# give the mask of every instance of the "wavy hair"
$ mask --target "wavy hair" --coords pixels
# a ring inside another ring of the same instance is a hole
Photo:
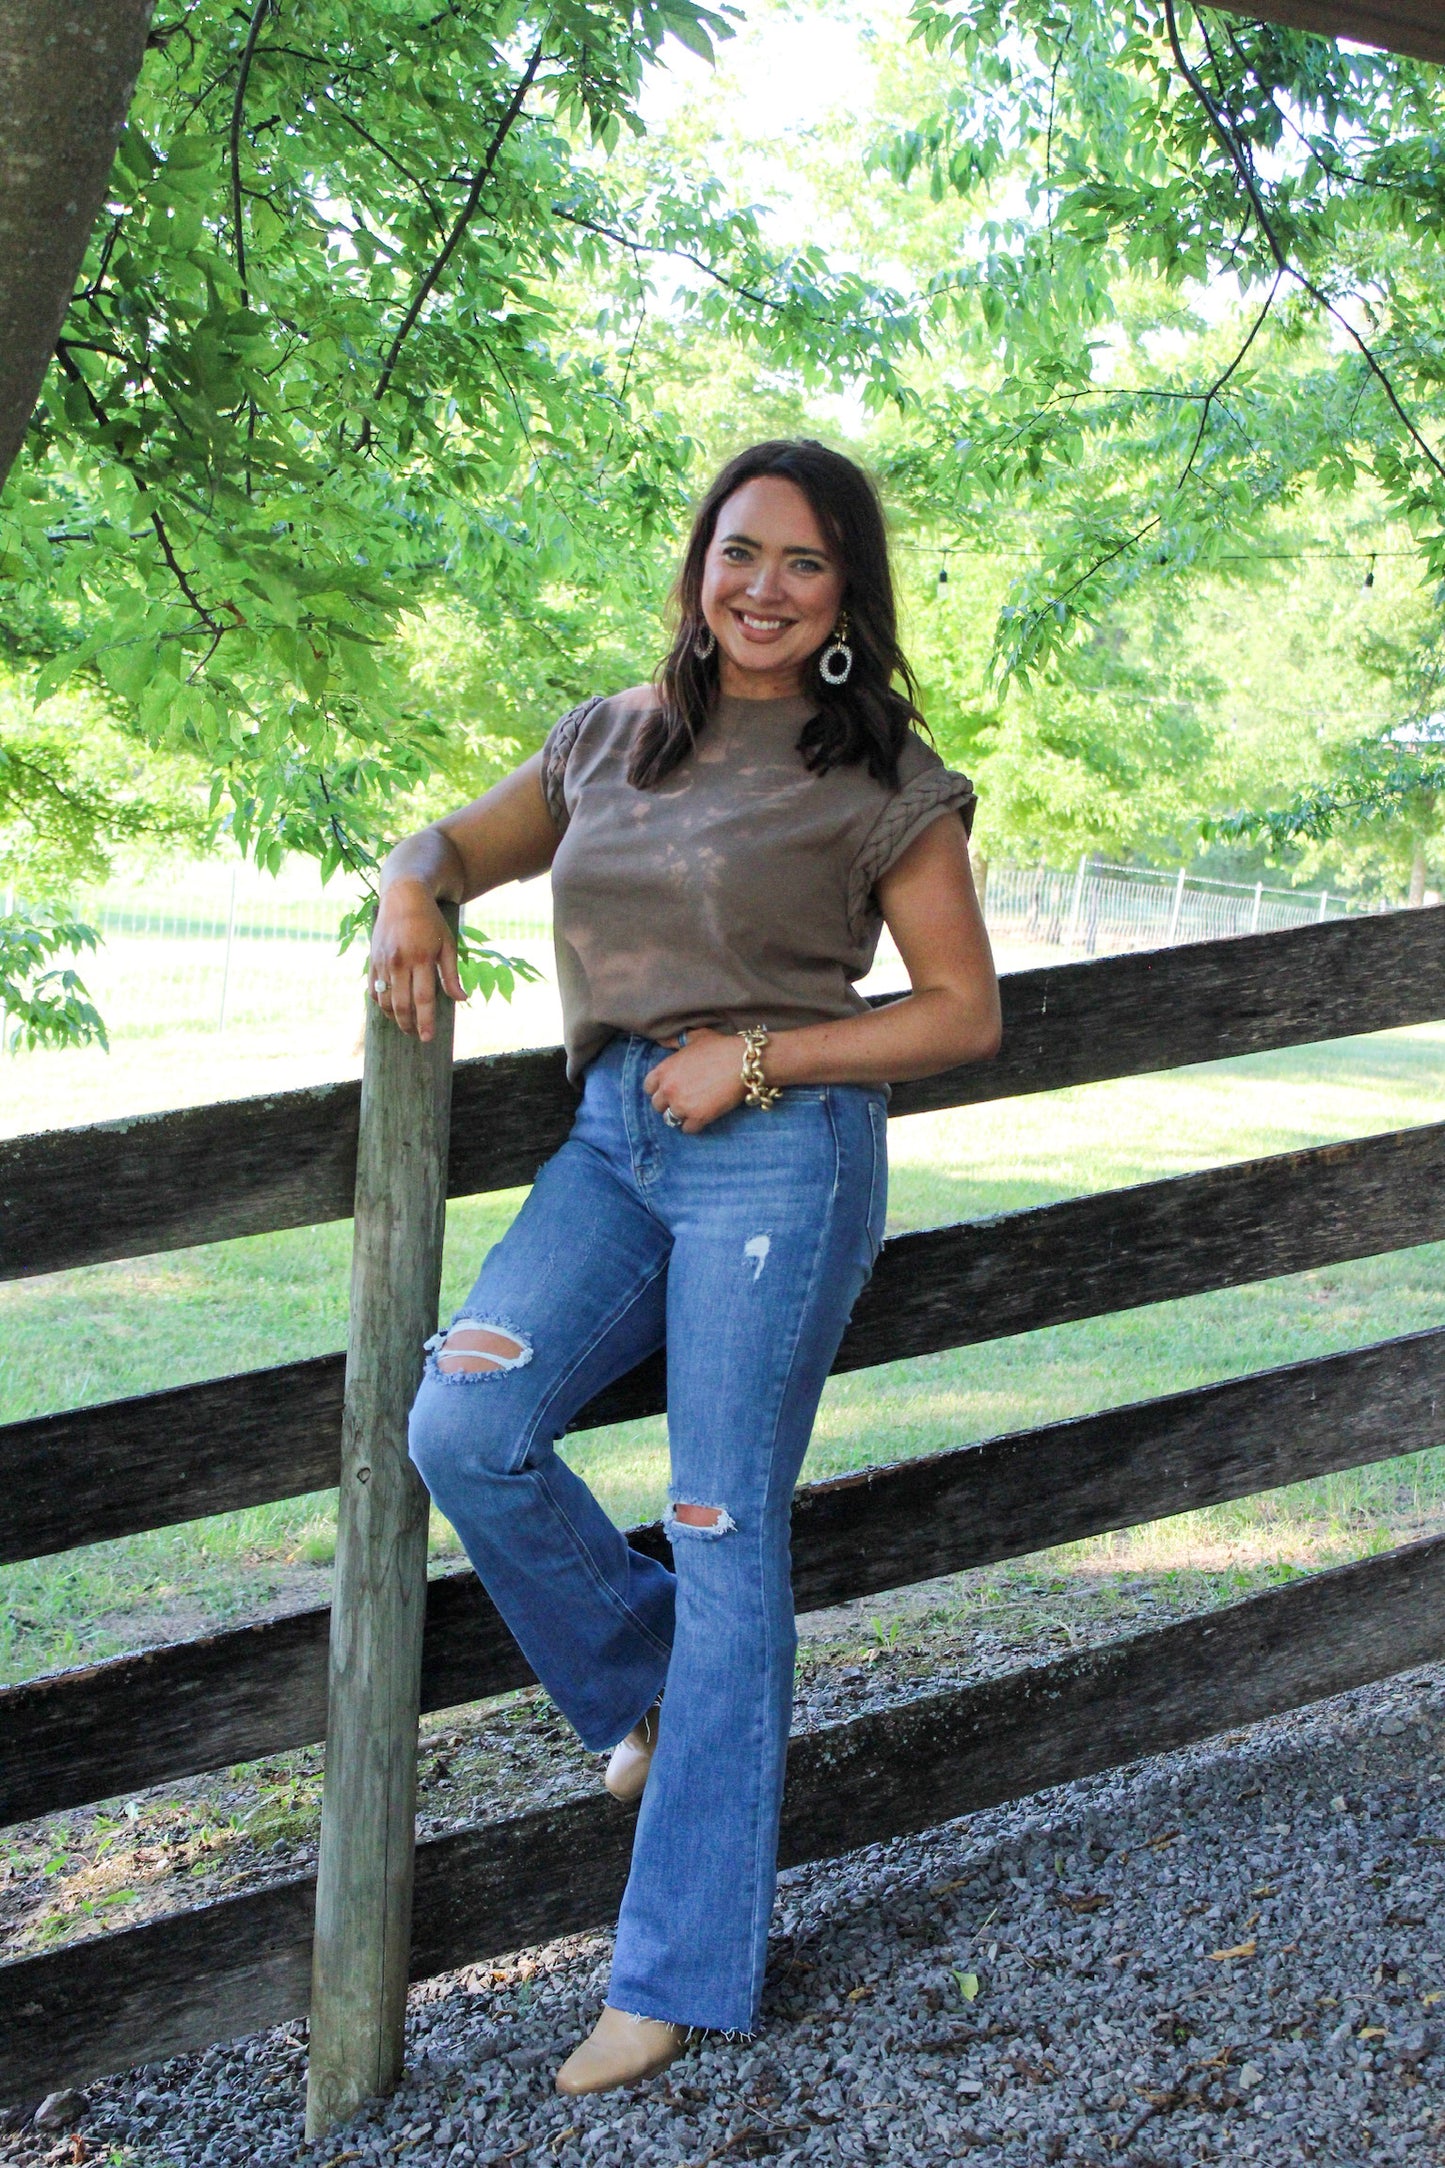
[[[808,770],[821,775],[836,766],[865,762],[873,778],[896,789],[899,756],[910,726],[923,725],[915,679],[898,642],[894,592],[881,502],[869,476],[853,461],[810,438],[762,442],[734,456],[716,476],[697,509],[674,590],[677,629],[672,648],[654,676],[659,704],[640,721],[631,750],[627,779],[637,788],[653,788],[676,768],[703,735],[719,691],[718,649],[702,660],[694,644],[706,626],[700,603],[704,565],[721,509],[734,492],[752,480],[775,476],[793,483],[807,500],[845,577],[840,608],[847,611],[853,664],[846,684],[832,686],[817,673],[815,656],[805,667],[805,685],[817,708],[801,730],[797,748]]]

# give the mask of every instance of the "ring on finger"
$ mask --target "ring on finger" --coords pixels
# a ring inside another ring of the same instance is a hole
[[[682,1120],[672,1108],[664,1108],[662,1117],[665,1124],[671,1128],[677,1129],[683,1127]]]
[[[378,995],[386,993],[389,989],[389,981],[384,977],[377,977],[373,983],[373,991]]]

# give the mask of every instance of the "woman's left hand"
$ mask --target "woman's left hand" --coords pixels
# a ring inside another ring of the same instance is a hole
[[[658,1113],[672,1113],[685,1133],[696,1134],[722,1115],[741,1104],[745,1096],[741,1073],[744,1046],[740,1037],[703,1027],[687,1031],[686,1042],[649,1072],[643,1083]]]

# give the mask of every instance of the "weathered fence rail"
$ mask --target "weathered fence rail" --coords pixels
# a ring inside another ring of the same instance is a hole
[[[802,1612],[1429,1447],[1445,1437],[1445,1328],[811,1485],[796,1494],[793,1531],[795,1598]],[[218,1633],[40,1679],[0,1693],[0,1822],[11,1823],[315,1742],[325,1734],[329,1608],[317,1606],[269,1623]],[[420,1706],[437,1710],[528,1684],[533,1675],[470,1569],[448,1571],[428,1583]],[[666,1556],[661,1523],[628,1531],[634,1547]]]
[[[842,1850],[1168,1746],[1445,1654],[1445,1547],[1425,1543],[1125,1642],[799,1739],[791,1759],[784,1852],[792,1861]],[[803,1489],[794,1510],[797,1604],[804,1610],[1433,1445],[1445,1435],[1445,1327]],[[898,1238],[887,1245],[843,1344],[837,1368],[854,1369],[1445,1238],[1445,1124],[1431,1124]],[[1005,980],[1006,1050],[998,1063],[898,1089],[894,1114],[1034,1092],[1445,1017],[1445,913],[1416,912],[1031,972]],[[358,1091],[340,1085],[0,1145],[0,1277],[14,1277],[350,1215],[355,1187]],[[14,1560],[326,1487],[340,1473],[343,1358],[333,1355],[0,1427],[0,1559]],[[317,1610],[39,1679],[0,1694],[0,1820],[13,1822],[317,1739],[326,1727],[329,1612]],[[299,2013],[307,2007],[314,1885],[294,1881],[0,1967],[0,2097],[68,2082]],[[603,1919],[622,1885],[631,1821],[603,1799],[452,1835],[418,1847],[413,1976]],[[524,1183],[565,1132],[572,1104],[555,1050],[457,1065],[448,1189],[455,1195]],[[526,1682],[526,1666],[470,1573],[448,1572],[427,1587],[420,1706],[447,1707]],[[581,1412],[579,1428],[660,1409],[665,1379],[657,1362],[642,1366]],[[655,1527],[630,1532],[639,1548],[662,1545]]]
[[[890,1838],[1233,1728],[1440,1657],[1445,1600],[1445,1537],[1331,1571],[1188,1621],[797,1737],[790,1748],[780,1858],[791,1866]],[[310,1977],[314,1879],[299,1877],[0,1969],[10,2011],[0,2032],[0,2093],[23,2093],[42,2070],[53,2083],[73,2082],[305,2014]],[[419,1979],[525,1945],[603,1925],[615,1911],[626,1874],[633,1815],[602,1796],[418,1842],[410,1975]]]
[[[1445,1238],[1445,1123],[1272,1157],[895,1238],[886,1244],[839,1352],[836,1371],[862,1368]],[[343,1357],[336,1354],[0,1427],[0,1477],[12,1485],[0,1541],[3,1562],[325,1488],[336,1481]],[[641,1364],[579,1413],[577,1430],[656,1413],[665,1407],[664,1367],[659,1357]]]
[[[1438,1019],[1445,1010],[1441,933],[1432,912],[1401,913],[1023,972],[1003,980],[1005,1042],[998,1060],[894,1088],[894,1115],[975,1103]],[[0,1278],[19,1277],[351,1216],[360,1086],[348,1082],[0,1142]],[[456,1196],[525,1184],[565,1136],[574,1105],[558,1049],[462,1061],[454,1070],[449,1195]]]

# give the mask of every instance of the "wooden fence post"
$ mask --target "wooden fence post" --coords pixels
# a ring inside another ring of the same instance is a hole
[[[402,2068],[412,1906],[418,1712],[429,1509],[426,1491],[407,1456],[407,1415],[422,1370],[422,1342],[436,1329],[444,1222],[452,1071],[453,1005],[439,990],[436,1035],[429,1045],[407,1036],[368,1001],[357,1163],[353,1260],[330,1654],[329,1708],[314,1940],[306,2135],[316,2138],[398,2083]]]

